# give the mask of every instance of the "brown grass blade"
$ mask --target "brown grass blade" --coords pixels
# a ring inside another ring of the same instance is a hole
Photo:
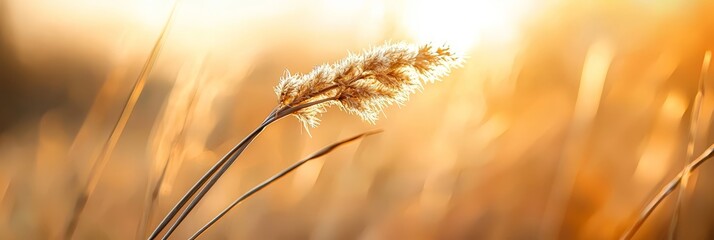
[[[161,166],[161,171],[155,183],[152,186],[150,178],[150,185],[147,189],[144,209],[142,215],[142,217],[137,230],[137,239],[143,239],[146,235],[147,225],[149,225],[154,214],[154,210],[158,201],[158,197],[166,178],[168,168],[172,160],[176,160],[178,153],[183,150],[184,140],[187,129],[191,123],[191,119],[190,115],[195,107],[198,91],[198,87],[194,87],[186,111],[183,123],[176,138],[171,145],[169,154],[163,166]]]
[[[700,76],[698,83],[698,89],[693,104],[693,108],[691,114],[689,133],[689,141],[687,146],[686,155],[684,159],[684,171],[686,167],[690,162],[693,156],[696,140],[696,134],[698,133],[699,129],[698,123],[701,110],[702,100],[704,96],[704,80],[708,71],[711,59],[711,52],[707,51],[705,54],[702,65]],[[675,239],[678,226],[679,218],[681,211],[681,202],[682,202],[688,186],[688,176],[683,176],[681,179],[681,186],[677,195],[674,213],[670,222],[669,237],[668,239]]]
[[[113,129],[108,139],[105,143],[99,156],[91,165],[88,181],[82,192],[76,201],[74,209],[68,225],[65,231],[64,238],[71,239],[76,229],[82,213],[89,198],[95,189],[104,170],[124,130],[145,85],[147,79],[165,41],[166,36],[173,20],[175,11],[178,1],[176,1],[173,6],[171,11],[162,31],[159,35],[149,56],[144,64],[131,92]]]
[[[666,185],[663,188],[645,207],[636,221],[627,230],[620,239],[626,240],[631,239],[654,210],[668,195],[674,191],[677,186],[681,183],[682,177],[688,175],[703,163],[714,155],[714,143],[709,148],[704,151],[700,156],[691,163],[682,171],[678,174]]]
[[[302,160],[292,165],[251,189],[238,198],[215,217],[207,223],[192,236],[188,239],[195,239],[198,237],[219,220],[229,211],[238,204],[264,188],[288,174],[311,160],[318,158],[327,154],[341,146],[364,137],[382,132],[382,130],[374,130],[357,135],[332,144],[321,149]]]
[[[325,102],[335,100],[330,98],[302,104],[294,107],[285,106],[274,110],[269,115],[263,123],[237,145],[207,172],[189,191],[170,212],[149,238],[154,239],[183,206],[188,202],[189,198],[199,190],[205,182],[205,185],[196,195],[177,218],[175,222],[171,225],[162,239],[167,239],[176,229],[207,193],[215,184],[218,180],[236,160],[249,144],[268,126],[274,122],[281,119],[302,109],[321,104]]]

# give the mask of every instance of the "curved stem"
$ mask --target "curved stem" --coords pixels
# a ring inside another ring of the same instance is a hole
[[[207,193],[216,183],[218,180],[228,169],[235,161],[240,154],[246,149],[247,145],[253,141],[268,125],[278,119],[272,118],[257,128],[242,141],[240,145],[241,145],[234,154],[231,155],[210,178],[203,188],[201,189],[186,207],[183,211],[176,219],[172,226],[168,229],[166,233],[162,239],[164,240],[168,239],[171,235],[183,221],[188,215],[197,205]]]
[[[645,208],[641,213],[639,217],[635,222],[625,233],[620,239],[626,240],[631,239],[634,235],[640,228],[643,224],[645,220],[649,217],[654,210],[668,195],[674,191],[676,187],[680,184],[682,178],[688,176],[694,170],[707,160],[714,156],[714,143],[706,150],[695,160],[691,163],[685,167],[685,169],[678,174],[649,202]]]
[[[288,107],[283,110],[276,113],[276,117],[281,118],[288,115],[296,112],[302,109],[323,103],[334,100],[338,99],[334,97],[329,97],[331,98],[327,98],[315,101],[302,104],[292,107]]]
[[[155,230],[148,239],[155,239],[161,231],[166,227],[171,220],[195,193],[196,195],[176,219],[176,221],[171,225],[162,239],[168,239],[171,235],[219,179],[236,160],[249,144],[270,124],[301,109],[334,100],[336,98],[327,98],[291,107],[285,106],[276,108],[269,115],[264,122],[246,137],[208,171],[189,191],[169,213]],[[201,186],[205,184],[201,190]]]
[[[219,168],[225,164],[229,157],[230,157],[240,149],[243,145],[248,143],[250,135],[237,144],[226,154],[218,161],[197,181],[167,214],[164,218],[159,224],[148,238],[149,239],[155,239],[175,216],[178,212],[190,199],[206,182]],[[276,107],[263,122],[260,126],[263,127],[267,126],[266,124],[273,118],[278,111]]]
[[[207,223],[192,236],[188,239],[192,240],[197,238],[226,214],[234,207],[244,200],[266,187],[272,183],[298,168],[309,161],[320,157],[332,151],[342,145],[370,135],[382,132],[382,130],[376,130],[374,131],[366,132],[327,146],[321,149],[302,160],[292,165],[285,169],[251,189],[238,198],[215,217]]]

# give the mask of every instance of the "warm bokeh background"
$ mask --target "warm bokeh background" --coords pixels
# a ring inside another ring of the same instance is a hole
[[[269,0],[262,1],[180,0],[163,48],[135,110],[86,209],[76,231],[76,239],[130,239],[136,236],[150,179],[156,179],[158,166],[170,159],[169,171],[151,224],[152,228],[189,186],[226,151],[257,125],[277,102],[272,89],[284,71],[306,72],[318,64],[336,61],[349,53],[389,41],[448,43],[469,57],[465,64],[442,82],[430,84],[402,107],[390,107],[374,127],[334,108],[322,117],[322,125],[307,132],[293,117],[274,124],[257,139],[175,234],[178,239],[185,238],[243,192],[284,167],[329,143],[376,127],[386,131],[340,149],[319,160],[312,162],[237,207],[203,236],[210,239],[615,239],[634,219],[645,203],[692,158],[714,141],[714,129],[710,128],[714,106],[714,79],[705,56],[714,46],[714,2],[710,1],[461,0],[379,1],[313,0],[303,1]],[[61,237],[80,189],[120,113],[128,95],[175,2],[171,0],[35,0],[1,0],[0,5],[0,239],[44,239]],[[682,239],[714,239],[714,163],[705,163],[693,177],[683,199],[677,235]],[[637,237],[645,240],[667,236],[677,191],[650,217]],[[700,110],[694,107],[699,81],[704,84]],[[689,142],[693,142],[693,153],[686,153]]]

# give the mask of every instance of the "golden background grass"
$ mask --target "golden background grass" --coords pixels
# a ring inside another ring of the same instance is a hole
[[[412,96],[405,106],[387,108],[374,127],[333,107],[322,117],[321,126],[310,130],[310,137],[294,117],[279,121],[262,133],[177,231],[175,237],[187,237],[247,189],[322,146],[370,129],[383,128],[385,132],[340,149],[310,163],[240,205],[203,235],[208,239],[527,239],[534,238],[591,239],[616,238],[631,224],[648,199],[685,166],[692,122],[696,127],[693,155],[697,155],[712,143],[711,117],[714,104],[712,73],[703,67],[706,53],[714,48],[714,4],[707,1],[535,1],[525,0],[493,1],[209,1],[181,0],[161,52],[134,111],[82,217],[75,235],[77,239],[126,239],[135,237],[149,181],[161,163],[173,158],[150,229],[200,175],[262,120],[277,102],[273,89],[286,69],[304,74],[318,64],[334,62],[353,52],[390,41],[449,43],[469,57],[463,66],[441,81]],[[80,187],[89,175],[88,163],[96,158],[108,136],[174,2],[157,0],[111,1],[32,1],[0,0],[0,239],[41,239],[61,237]],[[682,239],[712,238],[714,165],[706,162],[690,180],[682,200],[677,235]],[[667,235],[677,193],[672,195],[655,212],[636,237],[648,240]],[[697,120],[691,120],[700,78],[704,91]]]

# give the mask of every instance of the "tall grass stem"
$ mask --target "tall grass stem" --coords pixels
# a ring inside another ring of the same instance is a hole
[[[64,234],[64,239],[71,239],[75,232],[81,216],[86,206],[87,202],[95,189],[124,130],[142,92],[152,68],[158,57],[174,18],[174,14],[178,4],[177,0],[169,13],[168,18],[151,51],[139,74],[137,79],[127,99],[120,115],[109,137],[103,146],[99,157],[90,163],[89,177],[79,196],[75,202],[71,217]]]
[[[325,155],[342,145],[346,144],[364,137],[382,132],[382,130],[376,130],[374,131],[366,132],[332,144],[321,149],[302,160],[295,163],[251,189],[238,198],[215,217],[207,223],[192,236],[188,239],[194,240],[198,237],[219,220],[229,211],[234,207],[246,199],[279,179],[290,173],[309,161]]]

